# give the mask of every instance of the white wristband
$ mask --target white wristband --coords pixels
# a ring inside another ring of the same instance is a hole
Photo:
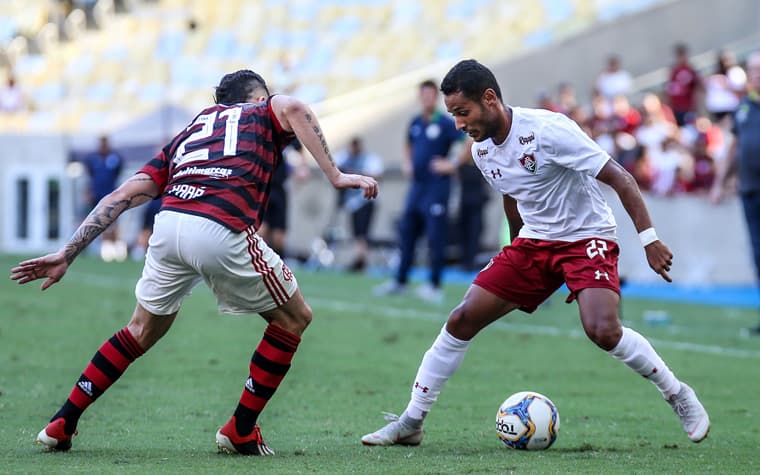
[[[654,228],[650,227],[639,233],[640,241],[643,247],[645,247],[659,239]]]

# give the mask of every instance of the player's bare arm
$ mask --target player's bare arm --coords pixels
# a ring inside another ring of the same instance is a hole
[[[609,159],[596,178],[600,181],[609,185],[616,191],[624,207],[631,218],[638,233],[652,228],[652,222],[638,186],[633,176],[614,160]],[[644,246],[648,262],[651,268],[669,282],[673,282],[668,273],[671,267],[673,255],[670,249],[660,240],[658,239]]]
[[[510,243],[518,236],[519,232],[523,225],[523,221],[519,213],[516,200],[508,195],[503,195],[503,206],[506,218],[509,225],[510,233]]]
[[[40,288],[44,290],[60,280],[76,257],[99,235],[109,227],[124,211],[144,203],[158,196],[159,191],[155,183],[147,174],[139,173],[125,182],[116,190],[102,199],[90,213],[62,249],[55,253],[22,262],[16,267],[12,269],[11,279],[23,284],[42,278],[47,278]]]
[[[736,176],[738,169],[736,157],[736,140],[733,140],[729,148],[729,150],[725,160],[718,162],[716,176],[710,195],[711,201],[716,204],[720,202],[724,197],[726,185],[730,179]]]
[[[281,95],[276,95],[271,100],[272,109],[280,122],[284,130],[293,132],[314,158],[333,186],[337,188],[362,188],[366,199],[376,198],[378,191],[378,184],[373,178],[354,174],[344,174],[338,169],[332,156],[318,120],[311,109],[307,105],[292,97]]]

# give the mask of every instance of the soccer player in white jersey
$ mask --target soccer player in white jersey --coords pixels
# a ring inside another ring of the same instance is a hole
[[[503,195],[504,210],[510,226],[512,241],[478,275],[423,358],[412,386],[411,399],[401,417],[389,416],[391,422],[377,431],[361,437],[364,445],[418,445],[423,437],[422,423],[444,385],[460,365],[473,337],[483,328],[516,308],[530,313],[565,282],[570,291],[567,301],[577,300],[582,326],[591,341],[637,373],[654,383],[678,416],[690,439],[698,443],[707,436],[710,426],[708,415],[692,388],[679,380],[642,335],[621,325],[618,313],[620,287],[617,266],[616,222],[596,181],[604,182],[615,190],[639,233],[650,267],[668,282],[673,253],[657,236],[637,185],[632,176],[602,150],[570,118],[548,111],[507,106],[502,103],[500,88],[492,72],[474,59],[457,63],[440,84],[448,111],[455,117],[457,127],[472,136],[472,157],[490,185]]]

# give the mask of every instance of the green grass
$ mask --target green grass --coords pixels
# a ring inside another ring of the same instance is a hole
[[[409,397],[409,387],[420,360],[465,287],[449,286],[445,307],[428,307],[410,298],[383,300],[370,296],[373,279],[327,273],[295,272],[315,315],[286,380],[260,419],[266,440],[277,452],[277,457],[251,458],[217,455],[213,435],[235,407],[247,374],[248,360],[265,327],[260,318],[218,316],[212,295],[201,285],[186,302],[173,329],[83,416],[71,453],[45,454],[33,442],[37,433],[64,400],[74,382],[99,345],[127,322],[134,304],[133,289],[141,267],[136,263],[106,264],[83,257],[60,284],[41,294],[36,283],[20,287],[6,279],[0,285],[0,473],[595,473],[760,473],[758,417],[760,347],[757,340],[740,338],[738,329],[756,322],[754,311],[627,300],[622,313],[630,325],[651,337],[668,364],[697,390],[714,421],[710,437],[699,445],[691,443],[654,387],[596,348],[581,335],[576,305],[565,305],[559,294],[530,317],[517,312],[480,334],[426,422],[426,436],[421,447],[366,448],[359,443],[359,436],[384,424],[380,411],[402,411]],[[558,405],[562,425],[556,445],[544,452],[518,452],[502,448],[493,428],[497,405],[511,393],[524,389],[545,393]],[[645,309],[665,309],[672,315],[672,325],[648,328],[640,316]],[[0,256],[0,265],[8,270],[18,259]]]

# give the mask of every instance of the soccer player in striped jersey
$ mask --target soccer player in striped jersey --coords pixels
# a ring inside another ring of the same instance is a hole
[[[371,177],[342,173],[336,166],[319,123],[310,108],[293,97],[270,94],[263,77],[248,69],[225,75],[216,89],[216,104],[204,110],[136,174],[99,202],[64,247],[56,253],[19,263],[10,277],[22,284],[43,278],[42,291],[59,281],[80,252],[127,210],[161,195],[163,203],[155,221],[143,272],[135,290],[137,304],[129,324],[103,343],[74,386],[66,402],[36,438],[50,450],[69,450],[81,414],[121,376],[130,364],[150,348],[171,328],[184,298],[203,279],[217,297],[220,312],[232,314],[258,313],[269,323],[250,361],[248,376],[234,415],[215,435],[220,451],[250,455],[270,455],[274,453],[265,443],[256,420],[288,371],[304,330],[312,319],[312,311],[304,300],[292,272],[256,233],[268,201],[272,172],[282,158],[281,150],[295,136],[308,149],[335,189],[360,188],[367,200],[377,197],[378,183]]]

